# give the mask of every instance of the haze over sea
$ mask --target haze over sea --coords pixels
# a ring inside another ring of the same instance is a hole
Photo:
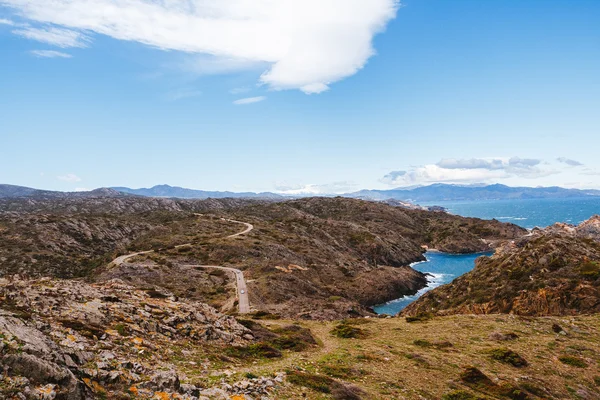
[[[500,221],[513,223],[529,229],[536,227],[545,227],[557,222],[562,222],[572,224],[578,224],[596,214],[600,214],[600,197],[588,197],[584,198],[552,199],[530,199],[442,202],[429,203],[424,205],[439,205],[445,207],[450,213],[469,217],[476,217],[484,219],[490,219],[494,218]],[[413,268],[419,271],[430,274],[428,286],[412,296],[406,296],[375,307],[376,313],[394,315],[428,291],[441,285],[449,283],[456,278],[472,270],[474,266],[475,259],[483,255],[490,255],[494,253],[463,255],[454,255],[437,252],[426,252],[427,261],[413,264]]]

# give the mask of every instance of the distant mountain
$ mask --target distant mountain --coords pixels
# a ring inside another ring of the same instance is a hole
[[[568,189],[557,187],[540,187],[536,188],[526,187],[511,187],[500,184],[486,185],[470,185],[435,184],[431,185],[407,189],[402,188],[387,190],[364,190],[344,195],[346,197],[380,200],[392,199],[413,202],[450,201],[491,200],[514,199],[555,198],[567,198],[593,196],[600,196],[600,190],[590,190]]]
[[[107,188],[101,188],[90,191],[72,192],[66,192],[42,190],[27,187],[4,184],[0,184],[0,198],[20,198],[24,197],[35,198],[64,198],[69,197],[74,198],[97,197],[119,197],[126,196],[126,194]]]
[[[215,191],[207,191],[190,189],[179,187],[175,187],[167,185],[158,185],[151,188],[132,189],[125,187],[113,187],[112,189],[122,193],[125,193],[149,197],[161,197],[186,199],[229,198],[245,198],[268,199],[283,199],[284,197],[275,193],[265,192],[261,193],[247,192],[231,192],[227,191],[223,192]]]

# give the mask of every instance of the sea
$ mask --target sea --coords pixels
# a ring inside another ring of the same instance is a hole
[[[551,199],[526,199],[444,202],[436,202],[421,205],[436,205],[445,207],[449,213],[469,217],[475,217],[485,219],[494,219],[504,222],[510,222],[528,229],[539,227],[543,228],[558,222],[577,224],[588,219],[592,216],[600,213],[600,197],[587,197],[583,198]],[[374,307],[375,312],[382,314],[395,315],[426,292],[441,285],[449,283],[456,278],[468,272],[474,268],[476,258],[485,255],[491,255],[492,253],[461,255],[455,255],[439,252],[426,252],[427,261],[413,264],[414,269],[428,274],[428,285],[413,296],[405,296]]]

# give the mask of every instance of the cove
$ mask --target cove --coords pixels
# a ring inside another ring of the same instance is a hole
[[[425,255],[427,261],[412,264],[411,267],[421,272],[429,274],[428,279],[428,285],[424,288],[418,291],[415,295],[402,297],[373,307],[374,311],[378,314],[396,315],[398,313],[408,305],[430,290],[442,285],[449,283],[456,278],[470,271],[474,268],[476,259],[481,256],[490,256],[494,252],[471,254],[462,254],[458,255],[445,253],[434,251],[428,251]]]

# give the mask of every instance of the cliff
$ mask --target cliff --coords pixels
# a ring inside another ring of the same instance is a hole
[[[590,314],[600,312],[600,216],[596,216],[578,226],[556,224],[545,229],[537,229],[527,236],[501,247],[494,256],[481,258],[477,260],[475,269],[449,284],[439,287],[426,294],[405,309],[401,315],[412,316],[422,313],[433,313],[441,315],[471,313],[479,314],[500,313],[510,313],[533,316]]]

